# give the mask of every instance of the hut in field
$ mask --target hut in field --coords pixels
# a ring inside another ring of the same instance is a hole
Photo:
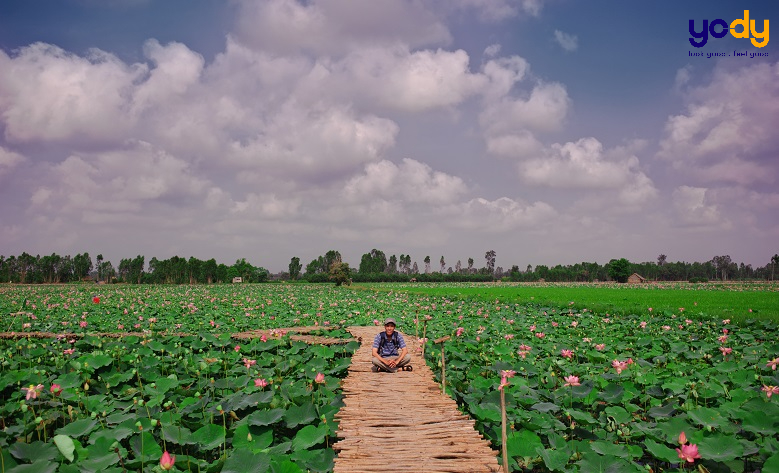
[[[232,279],[232,283],[242,283],[242,277],[235,277]]]
[[[628,277],[627,283],[632,284],[640,284],[646,282],[645,278],[636,273],[634,273]]]

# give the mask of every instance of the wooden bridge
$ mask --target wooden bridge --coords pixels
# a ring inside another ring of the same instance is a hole
[[[349,327],[350,333],[362,340],[361,346],[355,354],[346,379],[342,382],[345,405],[336,416],[339,421],[338,440],[333,446],[337,454],[334,473],[405,472],[424,473],[489,472],[501,472],[497,459],[497,454],[475,429],[473,420],[459,411],[454,400],[442,394],[440,386],[434,382],[432,373],[419,356],[417,341],[409,336],[404,337],[412,357],[413,372],[375,373],[371,371],[371,347],[374,336],[383,329],[379,327]]]

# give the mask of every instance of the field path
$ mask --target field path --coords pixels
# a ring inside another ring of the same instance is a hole
[[[440,387],[433,379],[432,372],[419,357],[417,342],[412,335],[405,337],[412,358],[413,372],[375,373],[371,371],[371,346],[374,337],[382,327],[348,327],[349,332],[356,338],[361,339],[361,345],[353,357],[348,376],[342,382],[345,405],[336,416],[339,421],[338,440],[333,446],[337,454],[334,473],[403,472],[427,473],[440,472],[501,472],[497,459],[497,454],[475,429],[473,420],[459,411],[454,400],[442,394]]]

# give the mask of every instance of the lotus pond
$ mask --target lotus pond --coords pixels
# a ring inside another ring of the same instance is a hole
[[[356,342],[332,346],[308,345],[290,340],[280,328],[305,325],[326,327],[373,324],[390,314],[399,320],[399,329],[409,336],[435,338],[451,335],[445,346],[447,391],[500,450],[500,375],[514,372],[503,388],[507,402],[509,462],[512,471],[779,471],[779,375],[779,326],[771,321],[735,323],[703,314],[672,313],[611,316],[565,305],[558,307],[470,299],[441,295],[409,294],[400,288],[378,292],[310,285],[182,286],[81,286],[0,287],[3,330],[16,333],[0,341],[0,472],[179,471],[241,472],[264,471],[331,471],[336,427],[334,416],[341,404],[339,382],[346,374]],[[231,339],[231,333],[255,329],[277,329],[268,337],[245,340]],[[441,346],[427,343],[427,362],[439,373]],[[688,454],[694,444],[699,458],[680,459],[677,449]],[[328,336],[347,337],[345,330],[328,330]],[[164,451],[176,458],[172,465],[165,461]],[[680,450],[679,435],[685,432],[685,447]]]

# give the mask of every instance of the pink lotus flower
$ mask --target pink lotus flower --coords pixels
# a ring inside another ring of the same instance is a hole
[[[717,338],[720,343],[726,343],[728,339],[728,337],[727,335],[723,335]]]
[[[466,330],[462,327],[459,327],[456,332],[456,336],[458,337],[462,335],[462,333]]]
[[[596,350],[601,351],[605,349],[605,344],[596,344],[595,346]]]
[[[640,323],[640,327],[643,329],[645,329],[647,325],[647,322],[643,321]]]
[[[516,371],[512,370],[502,370],[501,373],[502,379],[501,377],[501,382],[499,388],[502,391],[504,387],[509,385],[508,378],[509,378],[513,377],[516,373]]]
[[[514,338],[514,335],[512,334],[507,334],[503,337],[507,340],[510,340]]]
[[[246,367],[248,369],[256,364],[256,360],[252,360],[245,358],[243,360],[244,364]]]
[[[522,351],[528,351],[528,352],[532,350],[532,347],[529,346],[524,344],[521,344],[519,348]]]
[[[534,332],[536,328],[536,325],[534,324],[530,326],[529,329],[532,332]]]
[[[722,353],[723,356],[725,356],[731,353],[732,352],[732,348],[728,347],[719,347],[719,349]]]
[[[762,391],[765,392],[767,397],[770,398],[774,394],[775,394],[779,395],[779,386],[775,386],[765,385],[762,387]]]
[[[543,332],[539,332],[535,334],[536,337],[540,339],[542,339],[546,336],[545,335]]]
[[[617,372],[617,374],[621,374],[623,370],[627,369],[628,363],[626,362],[620,361],[616,359],[612,361],[612,366]]]
[[[234,348],[234,349],[236,352],[240,352],[240,346],[238,345],[237,344]]]
[[[771,370],[776,370],[777,366],[778,364],[779,366],[779,357],[777,357],[767,363],[766,366],[769,366],[773,369]]]
[[[28,388],[22,388],[22,391],[26,391],[26,400],[37,399],[38,396],[42,391],[44,387],[42,384],[34,385],[31,384]]]
[[[67,349],[63,350],[63,352],[64,354],[69,355],[73,354],[76,351],[73,349]]]
[[[664,331],[668,331],[672,329],[671,328],[669,325],[666,325],[662,326],[662,328]]]
[[[320,384],[325,383],[325,376],[323,373],[319,372],[316,376],[314,380],[314,382]]]
[[[162,456],[160,460],[160,468],[163,470],[168,471],[172,469],[174,465],[175,461],[175,456],[171,456],[166,450]]]
[[[81,321],[79,324],[80,327],[83,328],[87,327],[88,323],[87,321]]]
[[[572,375],[564,378],[565,382],[564,386],[571,386],[571,387],[580,385],[579,378],[580,377]]]
[[[576,328],[578,325],[578,321],[572,321],[571,323],[571,327]]]
[[[100,298],[98,296],[94,296],[92,300],[93,300],[93,303],[98,304],[100,303]]]
[[[678,441],[680,445],[683,445],[687,443],[687,439],[684,431],[682,431],[679,436]]]
[[[562,350],[561,351],[561,356],[568,359],[572,359],[574,354],[572,350],[564,349]]]
[[[55,396],[59,396],[61,394],[62,390],[62,389],[61,385],[57,384],[52,384],[50,388],[50,392]]]
[[[263,334],[260,338],[261,342],[267,342],[267,335]]]
[[[375,319],[374,318],[373,322],[375,326],[379,326],[380,324],[379,320]]]
[[[558,327],[559,324],[556,322],[552,322],[552,326],[554,327]]]
[[[732,320],[728,319],[723,319],[722,322],[724,324],[730,324],[730,321]]]
[[[652,306],[651,308],[650,306],[648,309],[649,312],[652,312],[653,310]]]
[[[269,383],[263,378],[259,378],[254,380],[255,387],[258,387],[263,388],[267,386],[268,386]]]
[[[692,463],[697,459],[701,458],[698,452],[698,448],[696,444],[692,444],[688,445],[682,445],[681,449],[677,448],[678,458],[685,460]]]

